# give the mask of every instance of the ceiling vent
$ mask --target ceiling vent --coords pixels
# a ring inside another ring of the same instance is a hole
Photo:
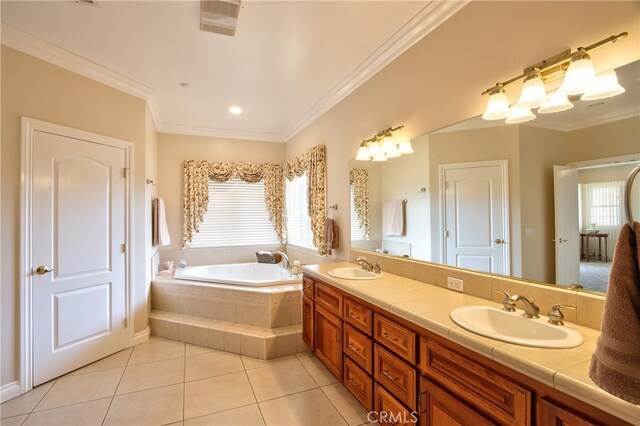
[[[225,35],[234,36],[235,34],[241,4],[241,0],[201,0],[201,22],[200,29],[204,31],[212,32]]]

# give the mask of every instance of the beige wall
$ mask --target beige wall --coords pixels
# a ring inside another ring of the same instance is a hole
[[[577,162],[640,153],[640,117],[635,117],[569,132],[568,131],[566,145],[566,154],[568,162]]]
[[[623,31],[630,31],[630,36],[615,45],[596,50],[591,55],[597,69],[602,70],[621,66],[639,58],[638,22],[640,2],[472,2],[360,87],[349,96],[288,141],[286,148],[286,159],[292,158],[312,146],[322,143],[327,145],[327,199],[329,204],[348,205],[348,163],[355,155],[360,141],[391,125],[404,124],[406,137],[413,138],[481,114],[487,99],[478,94],[497,81],[507,79],[522,72],[523,68],[570,47],[575,48]],[[349,244],[346,240],[336,255],[347,260]],[[519,92],[519,86],[508,89],[509,98],[514,101]],[[349,224],[348,218],[342,217],[339,224],[346,234]],[[540,30],[540,22],[545,22],[544,31]]]
[[[198,160],[265,163],[282,164],[284,160],[284,144],[269,142],[202,137],[160,133],[158,137],[158,195],[165,201],[167,222],[171,239],[171,245],[160,249],[180,249],[182,245],[183,164],[184,160]]]
[[[148,108],[147,107],[145,117],[145,193],[145,216],[147,218],[145,229],[145,288],[144,297],[146,301],[146,311],[150,312],[151,308],[150,297],[150,291],[151,281],[157,268],[155,265],[159,260],[158,251],[158,247],[152,245],[151,210],[152,199],[157,196],[157,181],[158,177],[157,168],[157,158],[158,154],[157,133],[155,126]],[[154,184],[146,183],[147,179],[153,180]]]
[[[134,184],[133,205],[135,216],[133,227],[132,249],[137,261],[132,264],[134,312],[134,328],[137,333],[147,327],[145,272],[144,268],[145,248],[144,186],[145,162],[145,102],[139,99],[6,47],[2,45],[2,101],[2,143],[1,147],[2,175],[2,243],[2,286],[2,304],[1,309],[2,331],[1,384],[6,384],[18,379],[19,355],[19,306],[20,156],[20,117],[25,116],[134,142]]]
[[[520,176],[521,203],[520,207],[521,217],[521,232],[513,237],[522,240],[522,277],[529,279],[546,282],[555,282],[555,247],[553,242],[555,229],[554,220],[554,212],[553,165],[560,165],[566,163],[565,144],[567,134],[562,132],[523,125],[519,126]]]

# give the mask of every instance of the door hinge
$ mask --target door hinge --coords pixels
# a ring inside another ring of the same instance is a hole
[[[126,318],[123,320],[124,326],[126,329],[128,326],[128,318]]]
[[[123,168],[123,178],[127,179],[128,177],[129,168]]]
[[[125,243],[124,242],[121,246],[122,253],[127,253],[127,244]]]
[[[445,233],[445,237],[449,237],[449,230],[446,230]]]

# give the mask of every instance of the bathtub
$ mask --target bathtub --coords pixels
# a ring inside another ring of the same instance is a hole
[[[247,263],[239,263],[237,264],[230,264],[195,266],[182,268],[178,268],[175,273],[174,278],[180,280],[200,281],[223,284],[257,287],[291,284],[301,283],[301,275],[293,276],[279,264]]]

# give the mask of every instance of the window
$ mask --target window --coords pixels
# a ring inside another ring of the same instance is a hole
[[[363,241],[368,240],[365,233],[365,228],[361,224],[357,214],[354,207],[355,207],[354,193],[355,191],[354,186],[352,183],[350,186],[350,213],[351,235],[351,241]]]
[[[220,183],[210,180],[208,184],[209,197],[208,208],[198,232],[194,234],[190,248],[254,245],[273,245],[280,244],[278,237],[270,220],[264,201],[264,183],[261,181],[257,183],[247,183],[238,178],[233,178],[225,182]]]
[[[313,235],[311,229],[311,221],[308,212],[308,205],[307,190],[308,180],[306,174],[286,182],[286,198],[287,220],[287,244],[289,244],[311,249],[315,249],[313,242]]]
[[[622,223],[622,201],[624,185],[624,181],[618,181],[614,182],[609,182],[582,184],[581,195],[581,201],[583,204],[583,227],[586,228],[591,224],[595,223],[597,227],[619,227]]]

